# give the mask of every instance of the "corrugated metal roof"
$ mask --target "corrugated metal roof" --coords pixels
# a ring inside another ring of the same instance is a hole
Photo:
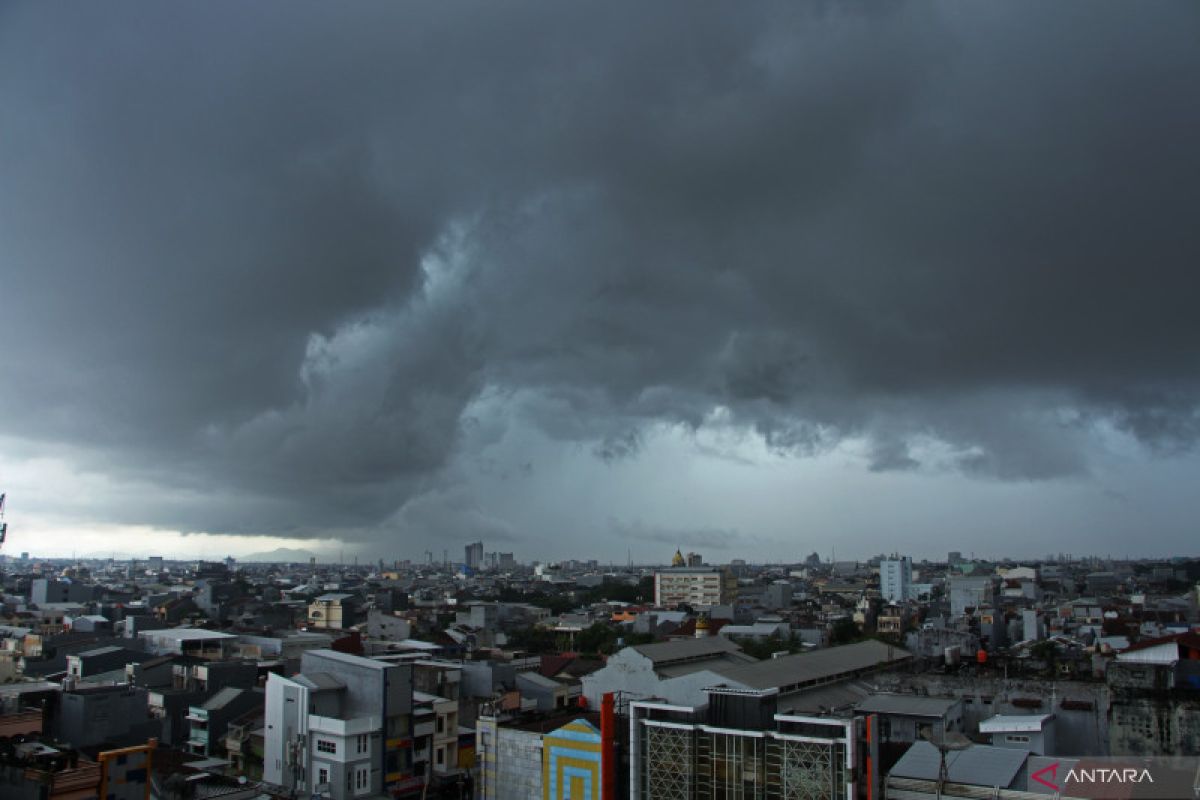
[[[875,694],[867,698],[855,708],[859,712],[884,714],[929,717],[943,717],[959,701],[954,698],[930,697],[896,694]]]
[[[553,679],[532,671],[530,672],[522,672],[516,674],[516,679],[519,683],[523,682],[546,689],[554,690],[562,688],[563,684]]]
[[[748,664],[757,663],[757,660],[745,654],[736,652],[730,652],[716,655],[708,658],[670,663],[655,667],[656,674],[664,678],[671,678],[686,675],[705,670],[711,671],[715,674],[722,673],[726,669],[731,669]]]
[[[980,722],[979,729],[981,733],[1016,732],[1041,732],[1049,720],[1053,719],[1054,714],[1042,714],[1038,715],[996,715]]]
[[[655,665],[692,659],[698,659],[708,656],[716,657],[724,653],[740,652],[740,648],[729,640],[719,637],[707,637],[703,638],[683,639],[645,645],[632,646],[635,651],[652,661]]]
[[[737,667],[715,666],[715,670],[732,682],[754,689],[780,688],[781,689],[830,680],[881,665],[892,664],[911,659],[911,654],[904,650],[875,640],[861,642],[777,658]]]
[[[853,708],[870,694],[870,689],[854,681],[847,681],[814,688],[791,696],[780,704],[779,709],[781,713],[822,715],[836,713]]]
[[[1024,765],[1030,753],[1025,750],[978,745],[974,745],[965,750],[947,752],[946,757],[948,780],[955,783],[979,786],[1009,788]],[[937,748],[929,742],[920,741],[913,744],[890,771],[890,776],[932,780],[937,780],[940,770],[941,756]]]

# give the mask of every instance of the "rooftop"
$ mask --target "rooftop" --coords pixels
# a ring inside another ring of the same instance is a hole
[[[903,649],[873,640],[827,648],[729,668],[719,667],[714,669],[730,681],[754,689],[779,688],[783,693],[800,689],[804,686],[827,682],[874,668],[896,664],[912,659],[911,654]]]
[[[79,657],[94,657],[119,652],[123,652],[125,648],[113,645],[102,647],[84,651],[74,654]]]
[[[297,675],[294,679],[297,683],[301,683],[311,690],[318,692],[325,691],[336,691],[346,689],[345,683],[332,674],[324,672],[315,672],[313,673]]]
[[[246,690],[234,687],[224,687],[203,703],[201,707],[207,710],[214,710],[222,708],[241,694]]]
[[[1025,750],[978,745],[974,745],[964,750],[946,752],[947,776],[950,782],[979,786],[1008,788],[1021,770],[1030,754]],[[918,741],[911,746],[891,770],[890,776],[930,780],[938,780],[942,756],[934,745],[925,741]]]
[[[678,662],[715,657],[728,653],[741,653],[740,648],[734,643],[720,637],[707,637],[703,638],[682,639],[665,642],[632,646],[635,651],[652,661],[656,667]]]
[[[324,660],[338,661],[345,664],[383,670],[393,665],[376,659],[349,654],[327,649],[320,649],[307,651],[306,655],[318,656]]]
[[[230,639],[237,638],[236,635],[222,632],[198,628],[171,628],[146,631],[140,632],[139,636],[164,640],[185,641]]]
[[[954,698],[927,697],[899,694],[874,694],[867,698],[856,706],[856,710],[861,712],[894,715],[930,717],[944,717],[952,707],[960,701]]]
[[[516,680],[526,682],[545,689],[554,690],[562,688],[563,684],[549,677],[544,676],[537,672],[521,672],[516,675]]]
[[[1043,714],[1039,715],[996,715],[980,722],[979,729],[980,733],[1017,732],[1041,732],[1048,722],[1054,719],[1054,714]]]

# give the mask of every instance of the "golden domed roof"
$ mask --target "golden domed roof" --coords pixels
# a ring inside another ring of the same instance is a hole
[[[686,566],[686,562],[684,557],[678,548],[672,560],[672,566],[677,567]]]

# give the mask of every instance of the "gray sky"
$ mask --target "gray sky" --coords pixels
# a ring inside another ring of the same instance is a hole
[[[0,487],[10,493],[11,550],[233,555],[285,546],[389,558],[460,549],[474,538],[523,558],[665,559],[677,545],[723,560],[907,552],[1195,554],[1200,382],[1200,148],[1200,6],[1062,0],[1058,2],[576,5],[556,3],[200,4],[3,4],[0,19]]]

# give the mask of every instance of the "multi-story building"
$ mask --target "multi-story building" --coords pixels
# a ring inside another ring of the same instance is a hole
[[[308,608],[308,625],[313,628],[339,630],[347,628],[358,622],[356,610],[356,596],[348,593],[328,593],[316,597]]]
[[[492,713],[479,717],[475,733],[477,773],[475,788],[477,800],[525,800],[529,797],[580,800],[610,800],[618,796],[615,784],[616,769],[614,699],[611,695],[603,699],[600,713],[558,712],[550,715],[540,714],[508,722]]]
[[[264,781],[305,796],[323,793],[332,800],[344,800],[362,795],[397,794],[423,786],[423,776],[413,774],[412,708],[413,700],[411,666],[325,650],[316,650],[303,653],[300,674],[289,679],[271,673],[266,688],[264,760]]]
[[[786,580],[776,580],[766,587],[763,597],[763,606],[772,610],[788,609],[792,605],[793,591],[792,584]]]
[[[752,691],[771,689],[786,699],[791,709],[797,707],[798,698],[817,688],[860,678],[866,675],[901,666],[911,660],[911,654],[895,646],[872,640],[758,661],[742,652],[734,643],[719,636],[672,641],[624,648],[609,658],[604,667],[582,678],[582,694],[593,708],[607,692],[628,699],[654,699],[681,706],[696,706],[704,704],[706,688],[715,686]]]
[[[482,567],[483,563],[483,545],[481,541],[467,545],[465,548],[465,554],[464,563],[468,568],[475,569]]]
[[[854,800],[861,784],[871,780],[877,797],[878,769],[865,735],[868,726],[864,718],[810,716],[779,711],[778,690],[732,690],[714,686],[708,690],[708,704],[688,707],[651,701],[630,703],[630,796],[633,800],[699,797],[778,797],[804,800]]]
[[[454,700],[418,691],[413,693],[413,757],[416,773],[432,779],[443,780],[458,773],[458,703]]]
[[[215,693],[201,704],[190,707],[186,718],[189,723],[187,746],[190,752],[196,755],[212,756],[225,746],[223,741],[230,722],[254,710],[263,708],[263,697],[261,691],[232,687],[227,687]]]
[[[974,577],[956,575],[950,578],[949,589],[952,616],[963,616],[969,609],[976,610],[985,606],[995,606],[998,600],[997,591],[997,583],[995,577],[989,575]]]
[[[887,603],[901,604],[907,602],[912,596],[912,562],[910,557],[906,556],[902,557],[895,556],[891,559],[885,559],[880,562],[880,591],[883,598]]]
[[[655,606],[672,608],[682,604],[703,607],[731,604],[737,597],[737,579],[727,570],[717,567],[674,567],[669,569],[657,570],[654,575]]]

